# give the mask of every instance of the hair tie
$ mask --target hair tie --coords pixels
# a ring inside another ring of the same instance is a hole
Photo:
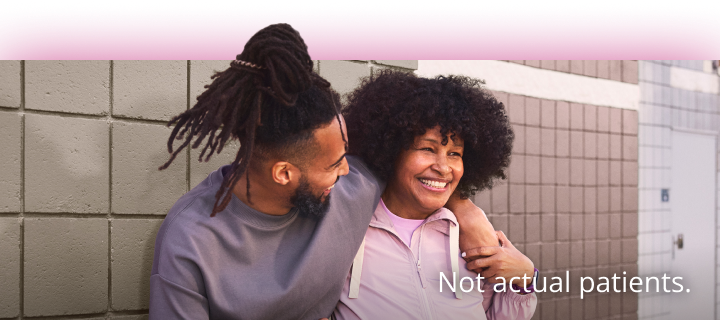
[[[250,62],[245,61],[237,59],[237,60],[234,61],[238,63],[241,65],[257,69],[265,69],[264,67],[256,65]]]

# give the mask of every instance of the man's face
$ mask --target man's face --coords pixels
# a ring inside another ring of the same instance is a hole
[[[307,163],[304,170],[301,171],[301,177],[295,193],[291,199],[291,203],[303,213],[312,216],[320,216],[327,210],[331,191],[340,176],[348,174],[349,168],[348,164],[345,158],[345,143],[342,138],[342,134],[345,134],[345,130],[344,119],[342,127],[343,133],[340,132],[341,128],[337,120],[333,120],[329,125],[319,128],[314,131],[314,138],[318,146],[318,151],[314,158]]]

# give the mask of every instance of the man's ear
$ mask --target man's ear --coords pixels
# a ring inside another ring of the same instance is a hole
[[[300,172],[298,168],[292,164],[288,162],[284,161],[278,161],[272,166],[271,171],[272,179],[277,183],[284,186],[294,181],[299,179]]]

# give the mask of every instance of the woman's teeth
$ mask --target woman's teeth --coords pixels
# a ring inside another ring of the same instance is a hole
[[[440,182],[431,180],[419,179],[421,182],[422,183],[426,185],[431,187],[440,189],[445,188],[445,187],[447,184],[447,182]]]

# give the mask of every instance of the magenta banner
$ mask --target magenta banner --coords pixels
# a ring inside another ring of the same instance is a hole
[[[554,8],[521,9],[515,8],[278,8],[151,8],[54,8],[5,9],[0,12],[0,59],[232,59],[251,35],[263,26],[277,22],[288,22],[302,32],[314,59],[655,59],[716,59],[720,54],[720,11],[703,9],[644,8],[592,8],[588,9]]]

